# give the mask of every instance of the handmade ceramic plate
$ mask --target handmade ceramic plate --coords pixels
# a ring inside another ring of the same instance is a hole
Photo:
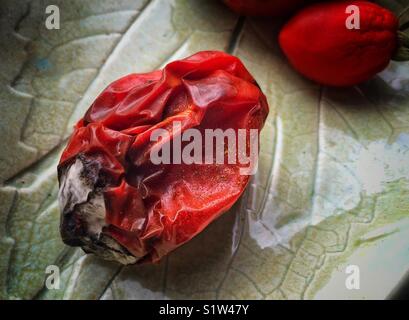
[[[296,74],[285,61],[277,45],[276,34],[281,21],[270,19],[261,20],[240,18],[218,1],[198,0],[50,1],[61,9],[61,30],[47,30],[44,24],[46,1],[9,1],[0,4],[0,200],[0,297],[8,299],[231,299],[385,299],[401,280],[409,266],[409,63],[394,63],[376,78],[358,87],[347,89],[332,89],[318,86]],[[160,67],[172,60],[210,49],[223,50],[239,56],[255,77],[268,98],[271,111],[262,135],[259,171],[238,203],[197,237],[155,265],[131,266],[125,267],[104,261],[63,244],[59,234],[56,164],[74,123],[82,115],[99,92],[112,81],[130,72],[146,72]],[[49,290],[44,285],[49,265],[59,266],[61,274],[60,289]],[[351,289],[347,284],[349,270],[359,270],[359,290]],[[398,13],[409,1],[382,1]]]

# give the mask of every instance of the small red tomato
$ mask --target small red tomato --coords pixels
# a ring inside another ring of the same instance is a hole
[[[285,15],[291,12],[301,6],[307,0],[224,0],[227,6],[236,12],[242,15],[253,16],[276,16]]]
[[[111,83],[94,101],[82,119],[78,122],[58,165],[58,175],[60,184],[59,201],[61,209],[61,235],[64,242],[72,246],[80,246],[87,252],[91,252],[105,259],[128,264],[159,261],[162,257],[190,240],[203,230],[213,221],[232,207],[244,191],[249,181],[251,172],[241,170],[249,166],[235,159],[244,155],[251,155],[250,137],[256,133],[256,142],[268,114],[267,100],[255,80],[238,58],[219,51],[202,51],[184,59],[170,62],[163,69],[141,74],[130,74]],[[160,152],[167,160],[158,162],[154,155]],[[234,144],[224,145],[224,140],[229,140],[230,135]],[[213,145],[214,140],[219,140],[219,144]],[[258,146],[252,151],[258,154]]]
[[[294,16],[282,29],[279,36],[279,43],[286,56],[295,69],[308,78],[321,84],[340,87],[356,85],[371,78],[379,72],[386,68],[398,47],[398,33],[399,23],[397,17],[388,10],[368,1],[338,1],[332,2],[315,4],[304,9]]]

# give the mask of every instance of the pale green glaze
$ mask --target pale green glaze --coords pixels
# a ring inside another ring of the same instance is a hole
[[[244,299],[385,298],[409,267],[408,251],[409,183],[409,64],[393,64],[376,78],[358,88],[338,90],[319,87],[296,74],[281,55],[276,42],[277,23],[263,20],[246,19],[239,33],[233,32],[239,19],[218,1],[199,0],[51,1],[60,7],[62,19],[61,30],[45,30],[43,22],[44,2],[10,1],[0,3],[0,11],[9,13],[0,19],[0,72],[0,272],[0,297],[13,299],[48,298],[81,299],[223,298]],[[200,235],[156,265],[121,267],[84,254],[79,250],[65,247],[59,238],[56,166],[61,150],[72,127],[100,91],[114,79],[131,72],[146,72],[200,50],[228,50],[242,59],[268,97],[271,111],[262,136],[259,170],[241,201]],[[43,290],[46,266],[56,264],[62,267],[61,290]],[[350,263],[361,267],[362,282],[360,291],[346,291],[344,269]],[[388,1],[399,11],[408,1]]]

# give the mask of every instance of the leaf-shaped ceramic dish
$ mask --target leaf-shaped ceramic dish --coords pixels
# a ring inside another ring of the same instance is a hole
[[[0,298],[81,299],[227,298],[244,299],[385,298],[400,281],[409,267],[408,242],[409,220],[409,64],[394,63],[375,79],[359,87],[339,90],[319,87],[297,75],[288,65],[278,49],[276,38],[279,21],[238,18],[218,1],[196,0],[51,1],[61,9],[61,30],[47,30],[44,25],[44,14],[47,1],[7,1],[0,3],[0,135]],[[63,245],[59,235],[59,211],[57,201],[56,163],[74,122],[81,116],[98,93],[111,81],[127,73],[151,71],[170,61],[206,49],[224,50],[239,56],[253,74],[268,97],[271,112],[262,135],[261,158],[259,170],[240,202],[201,234],[156,265],[120,267]],[[60,290],[47,290],[44,286],[47,265],[58,265],[61,270]],[[347,265],[357,265],[360,269],[360,290],[348,290],[345,285]],[[395,11],[401,10],[409,1],[382,1]]]

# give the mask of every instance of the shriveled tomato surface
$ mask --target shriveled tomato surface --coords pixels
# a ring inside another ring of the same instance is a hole
[[[227,6],[236,12],[242,15],[251,16],[279,16],[286,15],[290,13],[298,8],[303,4],[308,2],[310,0],[224,0]]]
[[[358,84],[371,78],[376,74],[386,68],[397,49],[398,43],[398,29],[399,25],[397,17],[390,11],[368,1],[337,1],[316,4],[303,9],[290,20],[281,31],[279,37],[280,46],[294,68],[307,77],[321,84],[336,86],[348,86]],[[347,18],[352,14],[345,9],[352,5],[359,7],[359,29],[347,29]]]
[[[202,133],[206,129],[245,129],[248,136],[250,129],[261,130],[268,113],[268,106],[266,99],[253,78],[238,58],[222,52],[207,51],[198,53],[188,58],[170,63],[162,70],[144,74],[131,74],[112,83],[100,94],[82,119],[78,122],[60,161],[59,168],[60,184],[64,174],[76,160],[80,159],[89,171],[96,172],[97,178],[93,180],[93,189],[102,191],[106,213],[102,234],[115,240],[141,262],[156,261],[172,250],[191,239],[215,219],[230,208],[242,194],[249,180],[249,176],[239,173],[244,164],[153,164],[150,157],[152,149],[163,147],[165,141],[151,141],[151,133],[158,128],[167,130],[172,141],[188,128],[198,128]],[[63,208],[61,230],[66,242],[72,244],[72,238],[84,238],[85,221],[76,211]],[[180,123],[181,132],[174,132],[174,123]],[[97,246],[101,235],[97,234],[95,241]],[[71,226],[69,231],[63,230],[65,225]],[[63,219],[71,219],[69,223]]]

